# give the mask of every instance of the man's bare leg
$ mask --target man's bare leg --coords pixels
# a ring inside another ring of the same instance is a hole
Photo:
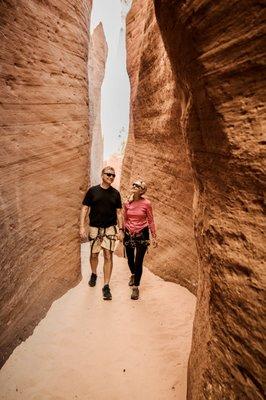
[[[113,252],[109,250],[105,249],[103,249],[104,259],[104,264],[103,268],[104,272],[104,285],[109,284],[112,272],[113,264]]]
[[[98,259],[99,253],[91,253],[90,257],[90,261],[91,269],[92,273],[96,274],[97,273]]]
[[[89,282],[88,281],[89,286],[94,287],[96,284],[97,276],[97,272],[96,274],[98,263],[98,259],[99,253],[91,253],[90,258],[90,262],[92,274],[91,275]]]

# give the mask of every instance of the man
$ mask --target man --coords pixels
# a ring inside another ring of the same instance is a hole
[[[101,176],[102,180],[101,184],[90,188],[86,194],[82,204],[80,220],[80,238],[85,239],[87,235],[85,224],[86,217],[89,212],[89,239],[91,243],[91,248],[90,263],[92,273],[89,282],[90,287],[95,286],[97,278],[97,270],[99,253],[103,248],[104,262],[104,285],[102,291],[104,300],[111,300],[112,297],[109,285],[113,266],[113,255],[116,239],[123,241],[122,214],[122,206],[120,193],[116,189],[111,186],[115,177],[115,169],[109,166],[103,169]]]

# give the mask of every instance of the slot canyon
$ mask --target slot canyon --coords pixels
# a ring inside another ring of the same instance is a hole
[[[187,400],[262,400],[265,395],[264,367],[265,363],[264,332],[265,281],[264,254],[264,186],[265,179],[263,125],[265,112],[264,95],[263,1],[231,0],[133,0],[127,19],[127,68],[131,86],[129,134],[122,167],[121,184],[122,197],[126,196],[132,180],[141,177],[148,185],[148,196],[154,204],[159,246],[149,252],[146,265],[151,272],[163,279],[186,288],[197,300],[187,374]],[[100,93],[108,51],[101,23],[90,36],[91,0],[78,0],[72,3],[64,0],[28,1],[7,0],[0,2],[1,66],[0,114],[1,118],[1,327],[0,337],[1,367],[5,364],[15,348],[29,337],[55,301],[81,281],[80,262],[79,215],[81,202],[88,185],[97,183],[103,157],[101,153]]]

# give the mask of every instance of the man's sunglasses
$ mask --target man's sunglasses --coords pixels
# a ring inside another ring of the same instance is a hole
[[[136,183],[133,183],[132,186],[138,188],[139,189],[143,189],[142,186]]]
[[[115,178],[116,175],[113,173],[103,173],[109,177],[111,177]]]

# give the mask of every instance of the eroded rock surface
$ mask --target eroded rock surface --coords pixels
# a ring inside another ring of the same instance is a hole
[[[192,215],[193,180],[180,121],[181,115],[181,102],[180,95],[176,89],[174,78],[170,64],[155,16],[153,1],[146,1],[144,7],[143,2],[139,0],[134,2],[127,18],[127,31],[128,69],[131,85],[131,114],[129,138],[126,148],[121,185],[124,196],[128,193],[133,180],[139,177],[144,180],[148,185],[147,197],[151,199],[154,206],[155,216],[159,239],[159,248],[155,251],[150,250],[148,266],[151,270],[165,279],[179,283],[196,293],[197,281],[197,260],[194,239]]]
[[[262,36],[263,10],[261,1],[190,1],[154,0],[156,17],[172,68],[172,74],[175,80],[176,102],[181,104],[179,114],[172,107],[176,120],[176,125],[171,125],[172,134],[164,137],[160,118],[165,115],[173,101],[173,89],[166,91],[171,86],[168,74],[163,81],[158,68],[156,80],[153,74],[155,63],[160,64],[167,63],[163,57],[160,42],[151,9],[151,3],[145,2],[147,10],[136,0],[128,21],[129,52],[133,48],[130,42],[135,33],[135,43],[141,42],[140,57],[128,62],[134,71],[132,109],[133,130],[130,138],[125,166],[124,186],[128,184],[133,170],[143,175],[150,185],[153,201],[157,186],[161,184],[161,170],[167,165],[169,150],[165,139],[169,142],[182,131],[190,157],[195,184],[194,207],[195,235],[200,262],[198,292],[198,300],[188,378],[188,399],[243,400],[264,398],[265,384],[263,377],[263,367],[265,360],[263,345],[263,308],[265,304],[264,240],[263,193],[265,178],[262,160],[263,152],[262,121],[265,114],[263,103],[265,98]],[[170,194],[170,204],[174,206],[181,198]],[[160,203],[160,211],[156,213],[160,228],[160,213],[166,206]],[[155,107],[156,95],[161,107]],[[160,152],[155,148],[156,138]],[[186,198],[186,207],[192,207]],[[145,164],[145,172],[139,165]],[[158,262],[162,255],[158,251]],[[174,170],[168,167],[168,173]]]
[[[105,71],[105,66],[108,50],[102,23],[100,23],[94,30],[90,40],[89,53],[89,61],[88,65],[89,71],[89,114],[90,130],[92,137],[91,154],[91,158],[90,162],[91,166],[91,184],[94,185],[99,184],[101,172],[103,165],[103,139],[101,125],[101,88]]]
[[[0,241],[1,253],[1,276],[0,280],[1,306],[1,323],[0,344],[2,364],[16,345],[31,333],[35,325],[46,312],[53,300],[77,283],[80,278],[80,263],[78,229],[78,219],[80,204],[87,181],[89,137],[88,132],[88,109],[87,66],[88,38],[88,19],[91,5],[90,1],[77,0],[75,4],[61,0],[51,0],[44,2],[29,0],[21,2],[9,0],[0,3],[1,29],[1,72],[0,76],[1,92],[0,108],[1,120],[0,146],[1,150],[1,233]]]

